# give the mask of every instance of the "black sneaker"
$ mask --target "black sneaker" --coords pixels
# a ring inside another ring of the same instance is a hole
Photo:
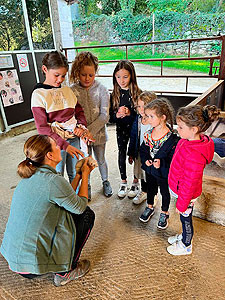
[[[144,211],[140,217],[139,216],[139,220],[145,223],[146,222],[148,222],[151,217],[154,213],[154,208],[152,208],[146,207]]]
[[[113,193],[112,190],[110,183],[107,179],[106,181],[103,182],[103,192],[106,197],[108,197],[112,196]]]
[[[168,221],[169,215],[168,215],[164,213],[160,213],[160,215],[157,227],[161,229],[166,229],[168,226]]]

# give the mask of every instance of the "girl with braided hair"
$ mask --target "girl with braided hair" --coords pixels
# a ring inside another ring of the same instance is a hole
[[[182,233],[168,238],[168,242],[172,245],[166,248],[168,252],[173,255],[186,255],[192,253],[192,243],[193,233],[192,214],[194,203],[198,197],[202,194],[202,185],[203,171],[206,165],[212,161],[214,153],[214,144],[211,138],[203,134],[209,127],[213,121],[217,119],[219,115],[219,111],[215,105],[207,105],[203,107],[198,105],[179,108],[176,118],[178,127],[177,129],[181,139],[178,143],[170,167],[168,182],[173,195],[177,198],[176,209],[179,214],[182,225]]]

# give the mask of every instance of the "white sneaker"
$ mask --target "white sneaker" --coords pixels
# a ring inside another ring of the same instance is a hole
[[[121,183],[120,186],[118,193],[117,192],[118,197],[122,199],[123,198],[127,195],[128,188],[127,187],[127,183]]]
[[[178,241],[167,247],[167,250],[169,254],[177,256],[180,255],[188,255],[192,253],[192,243],[190,246],[186,246],[181,242],[183,241]]]
[[[182,240],[182,232],[181,234],[177,234],[174,236],[169,237],[168,239],[168,243],[172,245],[173,244],[177,242]]]
[[[142,191],[139,191],[137,195],[133,198],[133,204],[137,204],[136,205],[141,203],[145,200],[147,199],[147,193]]]
[[[221,168],[225,168],[225,157],[220,157],[215,151],[214,154],[213,161],[215,161]]]
[[[138,193],[139,191],[139,183],[138,182],[136,183],[132,183],[132,185],[128,194],[129,199],[130,198],[134,198]]]

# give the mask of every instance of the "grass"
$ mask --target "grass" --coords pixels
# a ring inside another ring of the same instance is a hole
[[[205,73],[209,73],[209,68],[210,64],[209,60],[195,60],[193,61],[168,61],[163,63],[163,66],[167,68],[172,68],[179,69],[188,70]],[[185,56],[176,56],[164,54],[157,54],[157,47],[154,56],[152,53],[152,46],[134,46],[132,47],[128,47],[128,59],[145,59],[156,58],[154,59],[161,58],[172,58],[183,57]],[[84,49],[84,51],[90,51],[97,56],[99,60],[117,60],[126,59],[125,47],[120,47],[122,48],[117,47],[113,48],[107,47],[109,48],[94,48]],[[95,42],[90,42],[87,44],[75,42],[75,46],[86,46],[103,45],[103,43]],[[161,62],[143,62],[142,63],[154,66],[161,67]],[[219,61],[214,62],[214,66],[219,66]]]

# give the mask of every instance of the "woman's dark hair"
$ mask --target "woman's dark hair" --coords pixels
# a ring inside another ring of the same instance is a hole
[[[155,112],[158,117],[162,117],[164,114],[166,117],[166,124],[167,122],[170,126],[172,131],[173,130],[174,120],[174,110],[170,102],[170,101],[165,98],[162,97],[154,100],[145,105],[145,109],[155,110]]]
[[[113,110],[114,110],[118,109],[120,101],[120,87],[116,79],[116,74],[119,70],[123,69],[127,70],[130,74],[130,81],[129,88],[133,103],[134,106],[136,106],[138,97],[141,93],[142,92],[140,88],[138,87],[137,83],[136,74],[134,66],[132,62],[128,60],[121,60],[116,66],[113,73],[113,90],[112,94]]]
[[[52,51],[46,54],[45,54],[42,60],[42,64],[46,66],[48,70],[51,69],[56,69],[64,67],[68,70],[69,68],[68,60],[67,59],[61,52],[56,51]]]
[[[175,119],[183,121],[188,127],[198,127],[199,131],[197,132],[203,132],[207,130],[209,128],[213,121],[217,120],[219,116],[220,112],[220,110],[214,105],[207,105],[203,107],[204,106],[198,105],[191,105],[193,106],[181,107],[178,111],[178,112]]]
[[[50,138],[48,136],[44,135],[34,135],[27,140],[24,145],[24,153],[26,157],[26,159],[21,162],[18,166],[17,172],[21,178],[28,178],[30,177],[36,172],[37,168],[44,164],[45,156],[47,153],[52,151],[52,147]]]
[[[98,59],[93,53],[86,51],[82,52],[81,52],[76,56],[74,61],[72,65],[70,77],[70,82],[73,83],[78,83],[81,70],[84,66],[94,66],[95,70],[95,74],[98,70],[98,66],[99,64]]]

